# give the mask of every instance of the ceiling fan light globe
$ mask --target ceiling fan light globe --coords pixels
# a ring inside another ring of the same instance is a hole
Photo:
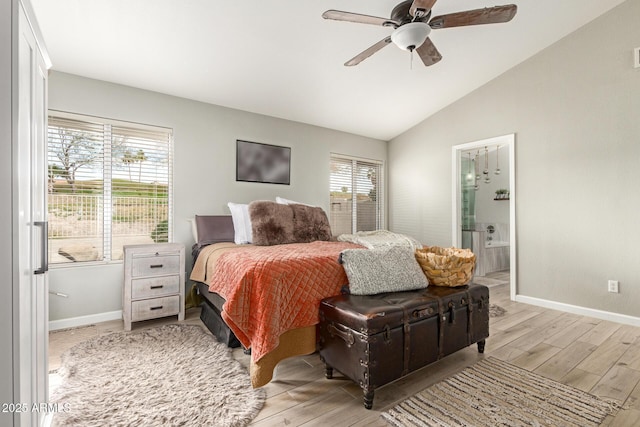
[[[412,22],[398,27],[391,35],[391,39],[393,43],[401,49],[411,51],[421,46],[425,41],[431,32],[431,28],[426,22]]]

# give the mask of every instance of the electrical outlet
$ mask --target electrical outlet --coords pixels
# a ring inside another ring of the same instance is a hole
[[[634,64],[634,68],[640,68],[640,47],[636,47],[633,52]]]
[[[608,280],[608,292],[613,293],[619,293],[619,282],[616,280]]]

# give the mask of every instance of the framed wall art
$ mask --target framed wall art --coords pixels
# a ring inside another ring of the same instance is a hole
[[[236,181],[278,184],[290,185],[291,148],[261,143],[237,140],[236,161]]]

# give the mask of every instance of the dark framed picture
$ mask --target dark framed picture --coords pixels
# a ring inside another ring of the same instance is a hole
[[[267,144],[237,140],[237,145],[236,158],[237,162],[236,173],[236,181],[240,181],[279,184],[290,185],[290,177],[291,148]]]

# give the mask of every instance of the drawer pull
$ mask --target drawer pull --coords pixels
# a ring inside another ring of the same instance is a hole
[[[163,266],[163,264],[153,264],[155,265],[150,265],[150,268],[162,268]]]
[[[150,286],[150,289],[161,289],[165,286],[163,285],[153,285],[155,286]]]
[[[163,306],[158,306],[154,307],[150,307],[150,310],[159,310],[163,308]]]

